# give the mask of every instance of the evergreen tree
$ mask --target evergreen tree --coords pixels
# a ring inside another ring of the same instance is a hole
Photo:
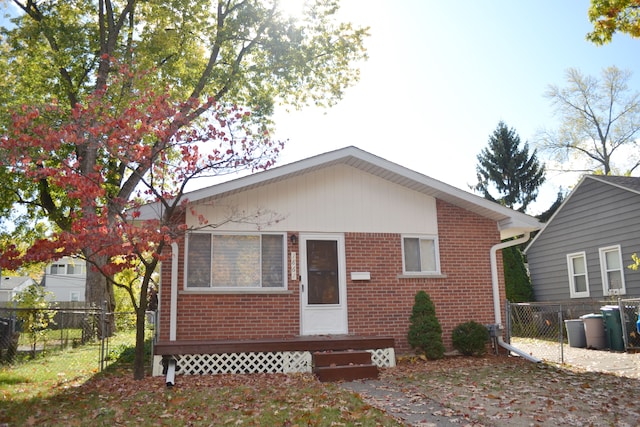
[[[502,249],[505,283],[505,288],[507,299],[511,302],[526,302],[533,301],[534,295],[530,279],[524,263],[524,257],[519,246],[513,246]]]
[[[419,291],[415,297],[415,302],[410,319],[411,324],[408,333],[408,341],[412,348],[424,353],[428,359],[441,359],[444,355],[444,345],[442,339],[442,328],[436,316],[435,307],[429,295],[424,291]]]
[[[545,182],[545,167],[539,163],[535,151],[529,156],[529,148],[527,143],[520,149],[521,140],[513,128],[509,129],[505,123],[500,121],[496,129],[489,139],[489,146],[483,149],[477,157],[478,163],[476,168],[478,182],[473,189],[483,194],[485,198],[525,213],[527,206],[537,198],[539,187]],[[501,195],[494,197],[490,191],[494,187]]]
[[[549,209],[536,216],[536,217],[540,222],[545,223],[549,221],[549,220],[554,214],[563,202],[564,202],[565,198],[564,194],[561,190],[558,194],[556,199]]]
[[[496,129],[490,137],[488,147],[484,148],[477,157],[478,163],[476,167],[478,182],[473,189],[483,194],[485,198],[525,213],[527,206],[536,199],[538,194],[538,188],[545,182],[545,167],[539,163],[535,151],[530,155],[527,143],[520,149],[521,141],[514,128],[508,128],[504,122],[500,121]],[[532,301],[534,296],[533,289],[525,265],[525,261],[520,247],[511,247],[502,250],[506,296],[508,300],[515,302]],[[499,192],[499,196],[493,197],[490,191],[493,187]]]

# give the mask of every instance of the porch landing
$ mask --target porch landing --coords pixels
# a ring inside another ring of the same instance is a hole
[[[175,361],[176,374],[191,375],[202,374],[245,373],[273,373],[312,372],[313,365],[312,356],[314,352],[323,352],[353,350],[365,350],[371,353],[372,363],[379,367],[390,367],[395,366],[394,338],[390,337],[347,335],[317,335],[282,338],[268,338],[248,340],[175,341],[159,341],[154,346],[153,375],[164,375],[169,360]]]
[[[246,340],[222,340],[200,341],[160,341],[154,345],[154,355],[199,354],[213,354],[255,352],[304,351],[327,351],[350,350],[363,350],[394,347],[394,339],[390,337],[347,335],[315,335],[311,336],[299,336],[288,338],[269,338]]]

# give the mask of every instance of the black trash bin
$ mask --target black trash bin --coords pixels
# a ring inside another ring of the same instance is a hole
[[[620,311],[618,306],[609,305],[601,307],[601,313],[602,313],[606,331],[608,348],[614,351],[625,351]]]

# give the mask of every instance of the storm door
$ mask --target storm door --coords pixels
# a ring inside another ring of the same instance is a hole
[[[344,255],[344,235],[300,235],[301,288],[301,335],[331,334],[344,334],[348,332],[347,319],[345,262]]]

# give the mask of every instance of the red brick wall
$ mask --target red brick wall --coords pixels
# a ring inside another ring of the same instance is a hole
[[[278,338],[299,335],[300,328],[299,317],[299,291],[298,282],[288,279],[289,292],[284,294],[222,294],[178,292],[178,316],[176,338],[181,340],[250,339],[268,337]],[[164,262],[162,273],[162,286],[160,296],[160,341],[168,340],[170,319],[169,315],[171,286],[171,262]],[[181,243],[179,253],[179,270],[178,277],[179,289],[182,289],[184,280],[184,248]],[[298,248],[293,246],[288,237],[288,254]]]
[[[499,233],[495,223],[463,209],[438,201],[438,217],[440,260],[442,278],[397,278],[402,272],[402,258],[401,237],[395,234],[346,233],[347,281],[350,334],[392,335],[396,340],[396,351],[401,353],[410,351],[407,335],[415,294],[420,290],[426,291],[434,302],[437,316],[443,329],[443,341],[448,350],[452,350],[451,331],[460,323],[473,320],[483,324],[494,323],[493,300],[490,267],[490,248],[499,241]],[[350,271],[371,271],[371,281],[351,281],[349,275]],[[501,286],[501,301],[505,299],[502,271],[499,267]],[[502,264],[498,253],[498,265]]]
[[[445,278],[397,278],[402,272],[401,236],[397,234],[373,233],[345,233],[348,313],[349,332],[353,334],[393,336],[396,340],[396,352],[401,353],[410,351],[406,336],[415,294],[420,290],[426,291],[434,302],[437,315],[442,327],[445,347],[452,350],[451,332],[457,324],[471,320],[486,324],[494,322],[489,252],[491,247],[499,241],[499,233],[494,222],[462,209],[437,200],[441,272]],[[283,337],[299,335],[299,292],[298,281],[291,281],[289,272],[289,293],[274,295],[191,294],[179,292],[177,340],[247,339],[262,337]],[[160,340],[169,340],[170,273],[171,262],[164,262],[161,293]],[[350,272],[367,271],[371,273],[371,281],[350,281]],[[181,244],[178,280],[181,288],[183,280],[182,263],[184,252]],[[500,267],[501,301],[505,300],[502,269]],[[299,250],[287,238],[288,253]],[[501,266],[501,254],[498,252],[498,265]]]

